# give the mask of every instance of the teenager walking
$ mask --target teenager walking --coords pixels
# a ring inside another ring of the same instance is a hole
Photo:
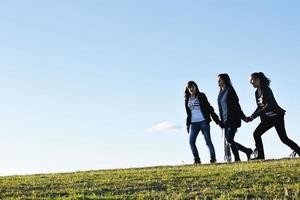
[[[253,134],[257,151],[257,157],[254,159],[265,159],[264,149],[261,137],[266,131],[275,126],[275,128],[279,137],[281,141],[292,149],[296,154],[300,155],[300,148],[295,142],[288,138],[285,127],[284,116],[286,111],[280,107],[276,101],[272,91],[269,86],[270,86],[270,79],[265,76],[262,72],[256,72],[252,74],[251,73],[250,82],[256,90],[255,94],[257,106],[257,108],[253,114],[249,118],[252,120],[260,116],[261,122],[255,130]]]
[[[189,141],[190,145],[194,158],[194,164],[199,164],[201,163],[198,151],[196,145],[196,140],[199,133],[201,131],[204,137],[210,153],[210,162],[212,163],[216,162],[216,158],[215,151],[213,144],[211,140],[210,131],[210,127],[209,123],[210,123],[212,117],[215,122],[219,125],[219,120],[218,116],[214,111],[213,107],[210,104],[205,94],[199,91],[197,84],[193,81],[188,81],[185,92],[185,105],[187,116],[186,124],[187,128],[187,132],[189,133]]]
[[[240,161],[239,150],[245,153],[249,161],[251,155],[253,152],[251,148],[247,148],[240,144],[235,142],[234,138],[238,128],[241,127],[241,119],[247,122],[250,120],[245,116],[242,110],[239,103],[239,99],[235,90],[231,82],[230,78],[228,74],[218,74],[218,83],[220,90],[218,97],[218,104],[221,121],[220,125],[225,131],[225,137],[227,142],[230,146],[232,152],[234,156],[235,162]]]

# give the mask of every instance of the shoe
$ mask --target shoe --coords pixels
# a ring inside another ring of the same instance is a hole
[[[258,151],[256,147],[253,151],[253,153],[252,153],[254,157],[258,157]]]
[[[239,159],[235,159],[234,163],[235,162],[241,162],[241,160]]]
[[[295,158],[297,154],[294,150],[290,155],[291,158]]]
[[[229,156],[225,155],[224,158],[225,162],[231,162],[232,160],[231,156]]]
[[[200,165],[201,163],[200,158],[196,158],[198,159],[194,159],[194,165]]]
[[[211,158],[210,163],[216,163],[216,159],[212,159]]]
[[[246,153],[248,161],[251,159],[251,155],[253,154],[253,150],[250,148],[249,147]]]

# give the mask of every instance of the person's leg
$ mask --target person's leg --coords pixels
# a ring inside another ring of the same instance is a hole
[[[235,142],[236,146],[238,150],[243,152],[246,153],[249,151],[249,148],[248,148],[244,146],[239,143]]]
[[[230,144],[233,155],[234,155],[235,161],[240,161],[238,150],[238,149],[234,140],[234,137],[237,130],[237,128],[225,128],[225,136],[228,143]]]
[[[207,147],[208,146],[210,154],[211,160],[209,161],[213,162],[217,161],[216,160],[215,150],[213,144],[211,140],[210,131],[210,126],[206,121],[202,121],[204,122],[201,122],[201,128],[200,128],[204,136],[206,143]]]
[[[189,141],[192,152],[194,157],[195,163],[200,163],[200,159],[196,145],[196,141],[198,134],[200,130],[200,126],[199,123],[192,123],[190,129],[190,134]]]
[[[283,116],[281,117],[280,117],[276,120],[275,127],[276,130],[278,135],[283,143],[290,147],[293,150],[299,155],[300,155],[300,149],[299,147],[295,142],[288,138],[288,135],[287,137],[284,121],[284,116]]]
[[[265,159],[264,151],[263,146],[263,145],[261,137],[265,132],[274,126],[273,122],[269,120],[265,120],[267,121],[262,121],[255,130],[253,134],[255,142],[255,144],[258,154],[257,159]]]
[[[247,155],[247,159],[249,160],[251,156],[251,155],[253,152],[254,151],[250,148],[248,148],[244,146],[239,143],[235,142],[236,146],[238,150],[243,152]]]

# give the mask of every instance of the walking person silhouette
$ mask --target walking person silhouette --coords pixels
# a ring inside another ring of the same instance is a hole
[[[209,123],[211,122],[211,116],[217,125],[220,122],[218,116],[214,111],[213,107],[209,103],[205,94],[199,91],[197,84],[193,81],[188,81],[185,91],[185,105],[187,116],[186,122],[187,130],[189,134],[189,141],[190,145],[194,158],[194,164],[201,164],[199,154],[196,145],[196,140],[199,133],[201,131],[204,137],[210,153],[210,162],[212,163],[216,162],[216,158],[215,151],[213,144],[211,140],[210,131],[210,127]]]
[[[264,149],[261,137],[264,133],[274,126],[281,141],[292,149],[296,154],[300,155],[300,148],[295,142],[288,138],[285,127],[284,116],[286,111],[280,107],[276,101],[272,91],[270,87],[270,79],[265,76],[263,72],[256,72],[251,74],[250,81],[254,88],[256,88],[255,94],[257,106],[257,108],[253,114],[249,118],[251,121],[260,116],[261,122],[255,130],[253,134],[255,142],[257,153],[257,157],[253,159],[265,159]]]
[[[247,122],[249,121],[249,117],[248,119],[243,112],[239,103],[239,99],[235,90],[231,82],[229,75],[224,73],[218,75],[218,83],[220,90],[218,97],[218,103],[220,116],[221,120],[220,127],[225,129],[225,136],[226,140],[230,147],[234,156],[235,162],[240,161],[239,150],[246,154],[248,161],[253,152],[251,148],[247,148],[240,144],[235,142],[234,138],[238,128],[241,127],[241,119]],[[227,151],[225,147],[225,155],[229,153]]]

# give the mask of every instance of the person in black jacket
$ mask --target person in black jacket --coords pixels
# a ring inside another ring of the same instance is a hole
[[[214,111],[213,107],[209,103],[205,94],[199,91],[197,84],[193,81],[188,81],[185,92],[185,105],[187,116],[186,124],[187,128],[187,132],[190,133],[189,141],[190,145],[194,158],[194,164],[199,164],[201,163],[198,151],[196,145],[196,139],[200,130],[204,136],[207,145],[209,149],[210,155],[210,162],[212,163],[216,162],[216,158],[215,151],[210,135],[210,127],[209,123],[210,123],[212,117],[215,122],[219,125],[219,120],[218,116]]]
[[[234,88],[233,87],[230,78],[228,74],[218,74],[218,83],[220,90],[218,97],[218,103],[221,121],[220,126],[225,129],[225,137],[227,142],[230,146],[236,162],[240,160],[238,149],[243,152],[247,155],[248,161],[253,152],[251,148],[247,148],[240,144],[235,142],[234,138],[238,128],[241,127],[241,118],[248,123],[249,120],[242,111],[239,103],[239,99]]]
[[[292,149],[296,153],[300,156],[300,149],[298,145],[287,137],[284,121],[284,116],[286,111],[279,106],[276,101],[272,91],[269,86],[270,86],[270,80],[261,72],[256,72],[252,74],[251,73],[250,82],[253,86],[253,87],[257,89],[255,93],[257,108],[253,114],[249,118],[252,120],[260,116],[261,122],[253,133],[257,152],[257,157],[253,159],[265,159],[264,151],[261,136],[268,130],[274,126],[281,141]]]

